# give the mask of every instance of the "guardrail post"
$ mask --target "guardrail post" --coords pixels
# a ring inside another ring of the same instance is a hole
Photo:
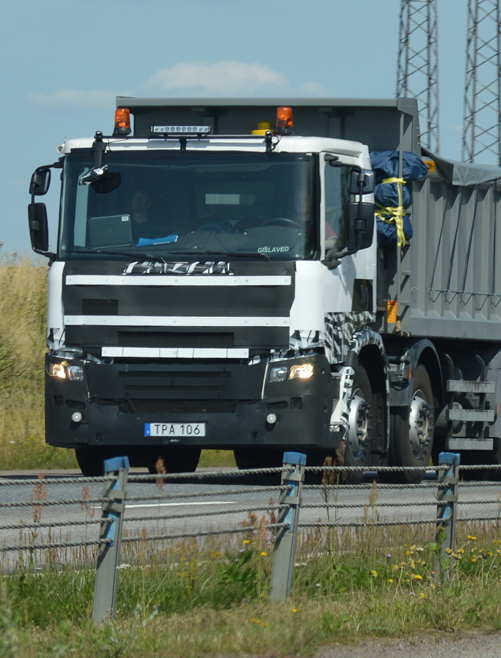
[[[284,600],[290,596],[293,580],[293,572],[297,541],[297,534],[302,492],[305,475],[306,455],[294,452],[285,452],[283,460],[284,469],[281,480],[282,486],[291,485],[291,489],[281,491],[279,503],[291,505],[288,509],[282,509],[279,514],[278,523],[284,523],[288,525],[278,529],[273,555],[270,598],[274,600]],[[291,471],[290,466],[296,467]]]
[[[454,553],[456,542],[457,506],[458,494],[460,454],[443,452],[439,456],[439,465],[449,465],[448,469],[439,472],[438,481],[439,485],[448,485],[438,487],[437,500],[438,504],[437,509],[437,534],[436,541],[441,547],[441,561],[449,557],[448,550]],[[435,568],[439,576],[448,581],[452,575],[450,569],[445,570],[443,574],[441,572],[441,565],[436,557],[435,564]]]
[[[93,608],[93,619],[94,623],[100,623],[107,618],[114,618],[115,614],[118,580],[118,570],[120,559],[127,479],[130,466],[128,457],[117,457],[104,461],[104,467],[105,475],[113,474],[115,479],[105,482],[103,497],[111,500],[103,503],[102,512],[102,521],[99,536],[100,540],[112,540],[106,543],[100,543],[97,562],[95,588]]]

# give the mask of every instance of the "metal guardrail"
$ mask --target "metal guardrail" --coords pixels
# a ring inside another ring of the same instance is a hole
[[[437,480],[415,484],[378,484],[377,490],[436,490],[436,501],[418,502],[377,503],[376,508],[436,507],[435,516],[426,519],[345,521],[332,520],[312,522],[300,521],[300,509],[322,509],[348,510],[367,507],[367,502],[343,503],[330,499],[330,494],[340,490],[371,490],[372,484],[343,484],[343,476],[350,472],[367,471],[360,467],[341,467],[337,466],[307,467],[305,454],[285,452],[283,467],[246,470],[224,474],[220,472],[201,472],[186,474],[133,475],[129,473],[129,458],[121,457],[105,461],[105,476],[100,478],[78,478],[78,483],[103,483],[103,496],[50,501],[46,499],[45,485],[75,484],[75,478],[55,478],[48,480],[0,480],[0,487],[34,484],[35,490],[29,501],[2,502],[0,509],[33,507],[35,522],[0,524],[0,531],[49,529],[100,524],[99,538],[0,546],[0,552],[68,548],[97,545],[97,560],[93,618],[96,624],[115,614],[122,543],[145,541],[144,536],[123,536],[126,503],[153,499],[152,496],[127,496],[127,484],[156,480],[162,501],[217,496],[222,491],[173,494],[163,486],[169,482],[255,475],[281,475],[280,485],[258,486],[227,490],[223,493],[234,496],[249,493],[279,491],[279,503],[265,506],[190,513],[181,515],[155,515],[155,521],[263,511],[277,512],[276,522],[266,523],[266,528],[275,530],[270,597],[282,601],[290,596],[298,535],[303,528],[344,528],[431,524],[436,526],[443,559],[455,551],[457,521],[499,520],[499,516],[458,517],[459,504],[474,504],[467,500],[458,500],[460,487],[493,486],[486,483],[460,482],[460,471],[481,470],[500,471],[501,465],[460,466],[458,453],[442,453],[436,466]],[[40,515],[44,507],[71,504],[102,505],[101,519],[41,522]],[[147,541],[155,541],[228,534],[247,533],[252,529],[241,524],[236,527],[185,532],[159,533],[147,537]],[[317,504],[302,504],[303,491],[317,491],[322,495],[323,501]],[[328,484],[313,485],[305,483],[305,473],[322,473]],[[396,467],[385,467],[377,470],[396,473],[423,469]],[[151,517],[134,516],[126,519],[127,523],[151,521]],[[475,505],[498,503],[498,499],[474,501]],[[440,561],[437,556],[436,571],[440,572]],[[448,579],[448,570],[439,576]]]

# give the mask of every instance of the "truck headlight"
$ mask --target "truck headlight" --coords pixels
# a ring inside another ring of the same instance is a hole
[[[308,363],[305,364],[297,365],[291,367],[289,375],[289,379],[299,378],[302,379],[307,379],[313,376],[313,365]]]
[[[48,371],[48,375],[56,377],[63,379],[67,379],[67,375],[64,361],[60,363],[53,363],[49,364]]]
[[[269,382],[284,382],[287,378],[288,370],[288,366],[281,366],[279,367],[275,367],[271,369],[269,377]]]
[[[84,377],[84,372],[81,366],[74,365],[70,365],[65,361],[62,362],[49,364],[48,369],[48,375],[56,377],[63,379],[68,379],[74,381],[83,381]]]

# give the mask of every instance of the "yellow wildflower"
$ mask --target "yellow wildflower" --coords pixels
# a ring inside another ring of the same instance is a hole
[[[476,541],[477,538],[474,536],[470,535],[469,534],[467,538],[471,540]]]
[[[263,627],[267,627],[268,625],[268,623],[267,622],[263,622],[262,625]]]
[[[377,578],[378,574],[377,575],[377,571],[373,570],[371,570],[371,573],[374,578]]]
[[[421,580],[422,578],[422,576],[418,574],[414,574],[416,575],[414,576],[416,580]]]
[[[421,593],[420,596],[421,600],[422,599],[426,598],[426,594],[425,593]]]
[[[249,544],[250,543],[249,540],[244,540],[243,543],[245,544]]]
[[[475,563],[477,560],[474,556],[472,559],[472,563]]]
[[[292,610],[293,614],[296,614],[297,612],[297,608],[293,608]]]
[[[267,552],[263,551],[262,553],[261,551],[261,556],[267,556]]]
[[[391,577],[388,581],[389,583],[393,583],[394,582],[392,578]]]

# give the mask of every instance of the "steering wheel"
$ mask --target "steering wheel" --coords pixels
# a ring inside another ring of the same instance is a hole
[[[197,232],[217,232],[215,233],[231,232],[231,226],[228,222],[222,223],[216,222],[208,222],[197,228]]]
[[[299,229],[303,229],[305,227],[298,222],[287,218],[277,217],[276,218],[272,218],[263,222],[261,226],[273,225],[288,224]]]

